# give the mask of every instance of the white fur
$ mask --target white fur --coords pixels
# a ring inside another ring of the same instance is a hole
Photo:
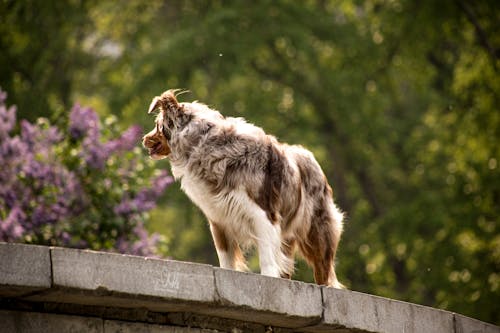
[[[257,243],[261,273],[268,276],[279,277],[281,272],[286,271],[284,268],[294,264],[281,252],[281,228],[277,225],[273,225],[263,210],[249,198],[246,192],[242,189],[228,192],[224,192],[216,196],[207,195],[209,189],[204,187],[202,182],[194,177],[188,172],[174,168],[173,173],[177,176],[181,175],[181,187],[196,205],[200,208],[210,221],[222,227],[232,236],[228,238],[234,239],[240,244],[247,246]],[[224,251],[217,251],[218,256],[221,267],[236,269],[232,265],[231,255]]]

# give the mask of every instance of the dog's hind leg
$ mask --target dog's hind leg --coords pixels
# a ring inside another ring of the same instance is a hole
[[[229,269],[233,269],[241,271],[248,271],[245,258],[241,251],[239,246],[235,240],[229,238],[226,233],[223,227],[219,226],[215,222],[210,221],[210,228],[216,249],[219,261],[220,267]]]
[[[281,278],[291,279],[294,269],[294,257],[296,246],[296,240],[293,238],[289,238],[291,239],[286,239],[282,241],[281,248],[281,250],[285,256],[289,259],[289,267],[287,267],[287,270],[281,273]]]
[[[299,241],[299,246],[300,250],[306,259],[313,268],[314,272],[314,277],[317,284],[331,286],[337,288],[344,288],[339,282],[335,272],[334,263],[336,252],[340,237],[340,231],[335,223],[328,218],[325,219],[319,219],[311,223],[311,226],[306,238]]]

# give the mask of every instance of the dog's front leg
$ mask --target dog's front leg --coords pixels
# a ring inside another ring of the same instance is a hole
[[[219,261],[220,267],[230,269],[234,269],[234,261],[231,255],[228,250],[229,250],[229,243],[223,228],[219,227],[215,222],[210,221],[210,231],[211,231]]]
[[[220,267],[228,269],[235,269],[240,271],[244,271],[248,270],[246,265],[244,256],[241,252],[239,245],[232,239],[228,237],[223,227],[218,225],[212,221],[209,221],[211,231],[219,261]]]

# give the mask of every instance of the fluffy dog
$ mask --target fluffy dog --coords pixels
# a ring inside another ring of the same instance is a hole
[[[268,135],[260,128],[246,122],[241,118],[227,117],[201,103],[178,103],[175,90],[169,90],[152,100],[148,114],[159,108],[154,129],[143,137],[143,144],[149,151],[150,158],[156,159],[169,158],[173,176],[181,182],[181,188],[202,211],[208,219],[221,267],[230,269],[245,270],[246,264],[241,248],[257,244],[261,274],[276,277],[290,278],[294,268],[294,253],[297,248],[313,268],[316,283],[340,288],[334,269],[334,260],[342,229],[343,215],[334,203],[331,189],[323,172],[311,152],[299,146],[279,143],[274,136]]]

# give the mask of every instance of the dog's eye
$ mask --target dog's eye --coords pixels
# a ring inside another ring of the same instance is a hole
[[[170,140],[171,136],[169,131],[160,123],[156,123],[156,128],[157,132],[161,133],[167,140]]]

